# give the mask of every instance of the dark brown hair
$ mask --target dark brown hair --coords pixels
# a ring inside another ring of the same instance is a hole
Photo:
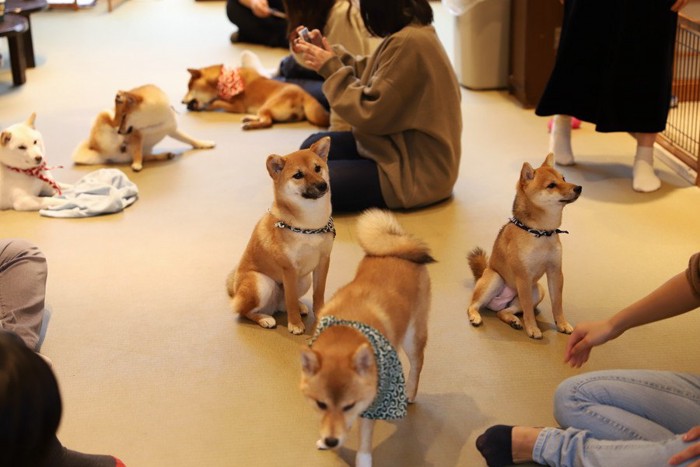
[[[348,1],[350,4],[350,0],[318,0],[314,1],[306,0],[283,0],[284,5],[288,20],[288,33],[292,33],[298,26],[303,25],[310,30],[317,29],[323,33],[326,24],[332,8],[337,1]],[[349,18],[349,10],[348,12],[348,20]]]
[[[35,467],[42,464],[47,453],[50,443],[55,437],[61,416],[62,406],[57,382],[48,364],[25,345],[19,337],[7,331],[0,331],[0,465],[18,467]]]
[[[366,28],[373,35],[379,37],[386,37],[397,32],[406,26],[413,23],[421,25],[428,25],[433,23],[433,10],[427,0],[360,0],[360,13]]]

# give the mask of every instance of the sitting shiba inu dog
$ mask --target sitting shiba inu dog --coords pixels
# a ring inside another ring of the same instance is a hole
[[[502,227],[495,241],[490,259],[481,248],[474,249],[467,257],[476,281],[471,303],[468,309],[468,316],[472,325],[477,326],[483,322],[479,310],[483,307],[496,311],[499,318],[517,330],[524,326],[529,337],[539,339],[543,337],[535,318],[535,307],[544,298],[544,290],[537,282],[546,272],[553,313],[558,331],[569,334],[574,330],[564,317],[562,305],[563,276],[562,271],[562,251],[559,233],[569,233],[561,230],[563,207],[577,200],[582,191],[581,186],[566,182],[564,178],[553,166],[553,155],[549,153],[541,167],[535,169],[527,162],[523,164],[513,206],[513,216],[507,224]],[[523,311],[523,324],[515,314]]]
[[[190,110],[222,110],[226,112],[251,115],[244,118],[243,130],[270,128],[274,122],[293,122],[306,120],[319,127],[329,127],[329,114],[318,101],[298,85],[274,80],[262,75],[253,65],[257,61],[257,57],[251,57],[252,52],[244,51],[241,60],[244,66],[231,69],[220,64],[198,69],[189,68],[190,77],[187,93],[181,102]]]
[[[372,462],[372,432],[375,419],[400,419],[406,414],[406,404],[415,400],[427,339],[427,323],[431,297],[431,286],[426,264],[434,262],[427,245],[407,234],[391,213],[372,208],[358,218],[357,237],[365,252],[353,281],[339,290],[317,314],[316,328],[310,348],[302,350],[301,392],[321,414],[321,429],[317,447],[321,449],[334,448],[342,445],[354,421],[360,416],[360,445],[356,459],[356,466],[370,466]],[[399,346],[403,347],[409,359],[410,370],[405,388],[403,371],[397,353]]]
[[[54,180],[50,170],[46,165],[44,141],[42,135],[35,127],[36,114],[32,113],[30,117],[24,122],[11,125],[0,133],[0,210],[12,209],[20,211],[36,211],[54,205],[62,204],[62,201],[51,197],[55,194],[60,194],[68,185],[60,184]]]
[[[175,113],[165,93],[155,85],[144,85],[128,91],[119,91],[115,98],[114,112],[106,110],[97,115],[92,127],[89,139],[80,144],[71,157],[76,164],[130,163],[134,171],[141,171],[145,160],[165,160],[174,157],[173,153],[152,154],[153,147],[164,138],[168,136],[199,149],[209,149],[215,146],[214,142],[195,139],[178,129]]]
[[[327,160],[331,138],[325,137],[316,142],[308,149],[296,151],[286,156],[270,155],[266,163],[267,169],[274,182],[274,201],[271,208],[256,225],[248,244],[236,269],[229,274],[227,281],[228,292],[234,312],[246,317],[266,328],[276,327],[276,321],[272,315],[277,311],[286,310],[288,317],[288,330],[295,334],[303,334],[305,327],[300,314],[308,314],[307,307],[298,300],[309,290],[313,278],[313,307],[317,312],[324,303],[325,286],[335,232],[331,215],[330,187]]]

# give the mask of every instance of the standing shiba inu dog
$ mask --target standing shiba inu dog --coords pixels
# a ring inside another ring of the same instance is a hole
[[[549,153],[541,167],[534,169],[527,163],[523,163],[513,206],[513,216],[508,224],[502,227],[495,241],[490,259],[482,249],[476,248],[467,256],[476,281],[471,303],[468,309],[468,316],[472,325],[477,326],[483,322],[479,310],[483,307],[492,309],[502,321],[517,329],[524,327],[530,338],[541,339],[543,334],[536,324],[534,308],[544,298],[544,290],[537,282],[546,273],[554,318],[559,332],[571,333],[573,329],[564,316],[562,306],[563,277],[561,244],[559,234],[568,232],[560,230],[563,208],[578,199],[583,187],[565,181],[564,177],[553,168],[553,155]],[[523,324],[515,314],[523,312]]]
[[[407,403],[415,400],[427,339],[427,323],[430,304],[430,281],[426,264],[434,262],[426,245],[406,233],[393,215],[386,211],[371,209],[358,218],[357,235],[366,255],[360,264],[353,281],[339,290],[317,315],[316,327],[310,348],[302,350],[301,392],[321,414],[321,429],[317,447],[321,449],[334,448],[342,445],[354,421],[360,416],[360,445],[356,460],[358,466],[371,466],[372,435],[374,420],[403,418]],[[407,383],[404,388],[404,375],[396,350],[403,346],[411,365]]]
[[[234,312],[246,317],[266,328],[276,327],[276,321],[272,315],[277,311],[286,310],[288,315],[288,330],[295,334],[303,334],[305,327],[300,314],[307,314],[308,310],[298,299],[309,290],[313,278],[313,307],[317,312],[324,304],[325,286],[335,232],[331,215],[330,187],[327,160],[330,143],[330,137],[324,137],[307,149],[297,151],[286,156],[270,155],[267,160],[267,169],[274,182],[274,201],[270,210],[257,224],[237,268],[229,274],[227,281],[228,292]]]
[[[214,65],[199,69],[188,69],[190,76],[187,93],[182,102],[191,110],[221,110],[232,113],[256,115],[244,117],[243,130],[270,128],[274,122],[293,122],[307,120],[318,127],[329,127],[329,114],[317,100],[298,85],[274,80],[261,75],[252,65],[235,68],[229,68],[222,65]],[[245,50],[242,56],[242,62],[256,62],[258,57],[249,57],[253,53]]]
[[[63,201],[51,197],[56,193],[60,194],[62,189],[68,186],[60,184],[54,180],[50,170],[46,165],[44,144],[42,135],[35,127],[35,120],[36,116],[33,112],[30,117],[24,122],[11,125],[0,133],[0,210],[12,209],[20,211],[35,211],[59,204]]]
[[[104,111],[99,114],[93,124],[89,139],[81,143],[75,151],[72,158],[75,163],[82,164],[131,163],[133,171],[141,171],[144,160],[165,160],[174,157],[173,153],[152,154],[153,147],[164,138],[168,136],[199,149],[209,149],[215,146],[214,142],[195,139],[178,129],[175,113],[165,93],[155,85],[144,85],[128,91],[119,91],[116,96],[114,112]]]

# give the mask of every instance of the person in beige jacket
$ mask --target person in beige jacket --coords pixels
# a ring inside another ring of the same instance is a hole
[[[370,34],[365,28],[358,8],[352,5],[352,0],[283,0],[288,17],[289,33],[296,37],[295,31],[300,24],[310,29],[318,29],[328,39],[329,43],[342,45],[348,52],[354,55],[369,55],[377,41],[370,41]],[[330,131],[345,131],[350,130],[350,125],[329,108],[329,104],[322,91],[323,77],[314,71],[304,67],[300,56],[294,52],[290,44],[291,54],[282,59],[279,68],[278,79],[299,85],[319,100],[331,114]]]
[[[387,207],[392,209],[419,208],[450,198],[459,171],[462,123],[460,103],[461,93],[453,68],[432,24],[433,12],[427,0],[359,0],[360,11],[365,27],[373,36],[384,38],[370,57],[354,56],[338,45],[331,47],[328,40],[316,28],[310,32],[311,43],[292,36],[293,50],[301,56],[305,66],[316,71],[325,78],[323,89],[332,110],[352,126],[351,132],[318,132],[301,144],[304,149],[326,134],[332,138],[329,162],[333,211],[356,211],[372,207]]]

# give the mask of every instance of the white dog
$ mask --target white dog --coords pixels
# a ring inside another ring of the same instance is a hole
[[[55,194],[60,194],[62,189],[69,187],[55,181],[49,169],[46,165],[44,143],[41,133],[35,129],[35,112],[25,122],[14,124],[4,130],[0,133],[0,210],[13,209],[20,211],[35,211],[65,202],[51,197]]]
[[[206,149],[215,147],[215,142],[198,140],[189,136],[178,129],[175,113],[165,93],[154,85],[144,85],[128,91],[120,91],[116,94],[114,111],[102,111],[95,120],[88,140],[81,142],[71,157],[76,164],[130,163],[133,171],[140,171],[143,167],[143,160],[166,160],[175,156],[171,153],[152,154],[153,147],[167,136],[190,145],[197,149]]]

